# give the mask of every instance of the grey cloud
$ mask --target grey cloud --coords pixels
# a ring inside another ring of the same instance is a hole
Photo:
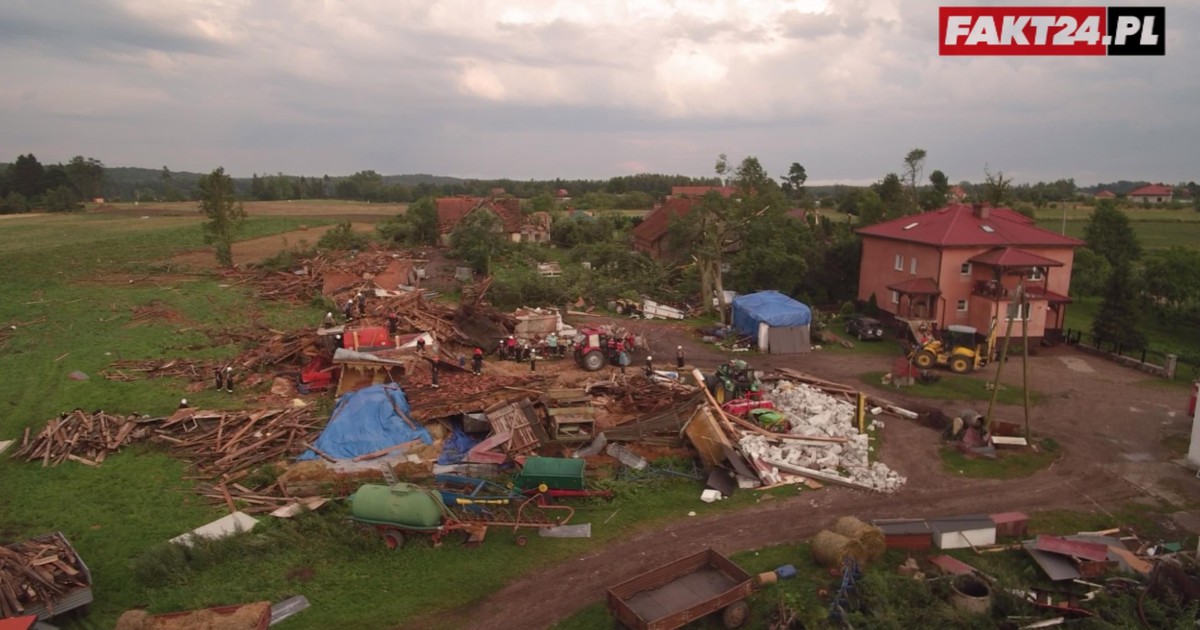
[[[225,47],[196,36],[178,25],[155,24],[133,15],[115,3],[95,1],[65,2],[48,1],[44,2],[0,2],[0,45],[11,47],[34,45],[47,55],[82,55],[97,50],[136,50],[147,49],[156,51],[215,55],[229,52]]]

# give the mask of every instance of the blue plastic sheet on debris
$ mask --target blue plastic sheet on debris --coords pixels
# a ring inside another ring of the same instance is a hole
[[[427,445],[432,443],[432,438],[426,429],[419,425],[416,430],[395,412],[398,408],[406,417],[410,412],[410,407],[402,390],[394,384],[377,384],[358,391],[345,394],[339,399],[333,411],[329,422],[314,444],[316,448],[335,459],[350,459],[414,440],[420,440]],[[318,457],[311,449],[298,456],[298,460],[312,460]]]
[[[776,291],[763,291],[757,293],[739,296],[732,301],[732,317],[734,326],[744,334],[757,335],[759,323],[764,323],[773,327],[792,327],[810,325],[812,315],[808,306]]]
[[[442,450],[437,460],[437,464],[446,465],[461,463],[465,458],[469,450],[481,442],[463,431],[460,423],[455,422],[450,436],[444,440]]]

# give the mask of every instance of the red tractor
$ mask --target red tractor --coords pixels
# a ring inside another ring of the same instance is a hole
[[[630,342],[626,339],[619,339],[598,328],[582,328],[578,330],[574,351],[574,356],[578,365],[588,371],[597,371],[609,364],[620,365],[620,358],[623,353],[628,356]]]

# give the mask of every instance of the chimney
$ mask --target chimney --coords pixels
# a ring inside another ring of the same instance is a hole
[[[982,219],[988,219],[990,210],[988,206],[980,203],[975,203],[972,208],[972,212],[975,217]]]

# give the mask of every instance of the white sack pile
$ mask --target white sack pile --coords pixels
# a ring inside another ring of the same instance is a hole
[[[844,478],[848,481],[883,492],[894,492],[902,487],[907,480],[880,462],[869,463],[869,436],[859,433],[854,423],[856,410],[853,405],[807,385],[780,380],[765,396],[791,424],[790,436],[846,437],[846,443],[805,443],[774,441],[763,435],[746,433],[739,442],[742,451],[748,458],[760,460],[757,466],[764,481],[769,484],[778,482],[789,476],[787,472],[767,463],[773,461],[791,466],[812,469]],[[872,427],[882,427],[882,422],[872,420]]]

